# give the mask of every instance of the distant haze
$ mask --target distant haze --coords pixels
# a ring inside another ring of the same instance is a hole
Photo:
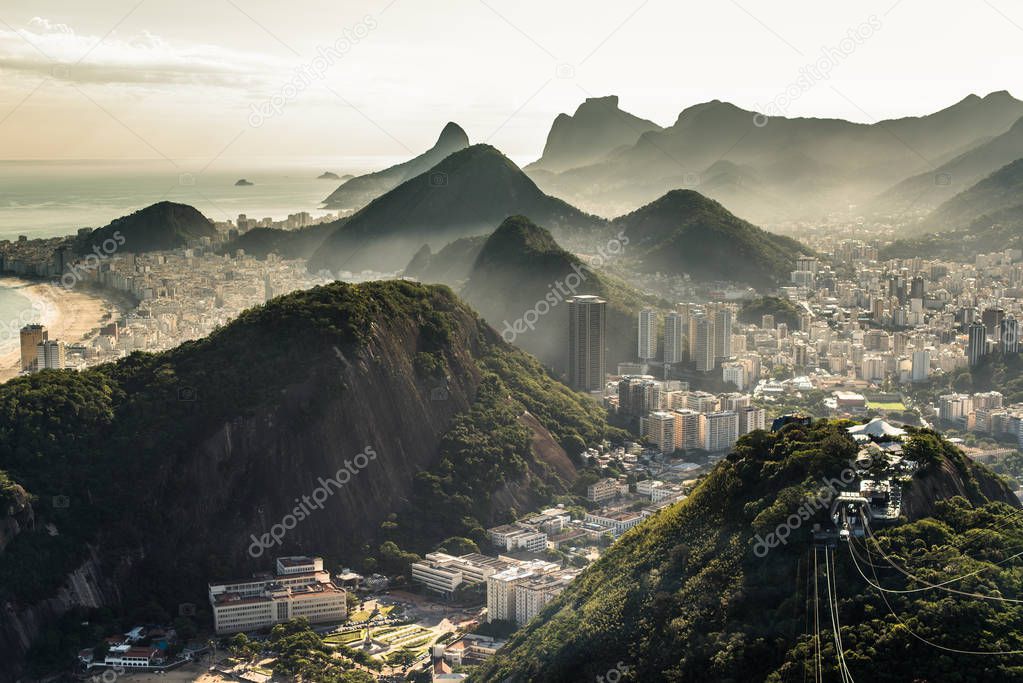
[[[712,99],[728,100],[746,109],[796,116],[838,117],[861,122],[937,111],[973,93],[1012,89],[1023,68],[1023,9],[1005,0],[976,3],[911,0],[852,3],[739,1],[679,3],[662,0],[570,0],[554,3],[535,0],[446,0],[429,4],[415,0],[292,0],[184,0],[175,4],[153,0],[5,0],[0,7],[0,159],[204,158],[410,156],[429,148],[446,120],[460,123],[472,142],[489,142],[516,159],[538,159],[555,115],[573,112],[586,97],[618,94],[623,110],[668,126],[683,108]]]

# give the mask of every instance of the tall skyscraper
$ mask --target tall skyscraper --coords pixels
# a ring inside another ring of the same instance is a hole
[[[1003,352],[1014,354],[1020,352],[1019,327],[1018,321],[1014,317],[1010,316],[1001,320],[998,338]]]
[[[981,321],[975,321],[968,326],[968,336],[967,355],[970,367],[978,365],[987,353],[986,339],[987,335],[987,328]]]
[[[989,336],[994,337],[998,334],[998,331],[1005,314],[1004,310],[1000,308],[987,308],[982,313],[982,321],[986,329]]]
[[[714,354],[715,360],[727,359],[731,357],[732,353],[731,346],[731,335],[733,320],[733,313],[731,309],[722,307],[717,310],[714,315]]]
[[[926,287],[925,280],[920,276],[912,277],[910,288],[910,299],[925,299],[926,293]]]
[[[920,382],[928,380],[930,372],[930,349],[926,348],[925,349],[914,351],[912,356],[911,377],[911,382]]]
[[[664,347],[664,362],[669,364],[682,362],[684,354],[683,341],[683,316],[676,312],[669,312],[665,318]]]
[[[655,310],[648,308],[640,310],[638,321],[638,358],[645,361],[656,359],[657,343],[657,316]]]
[[[704,372],[712,371],[715,367],[714,338],[714,322],[706,316],[697,316],[690,319],[690,340],[691,358],[695,361],[697,371]]]
[[[569,382],[573,388],[583,391],[595,391],[603,389],[606,373],[606,301],[594,295],[579,295],[568,300],[569,322]]]
[[[66,367],[65,352],[65,345],[63,341],[53,340],[41,341],[37,346],[36,370],[51,369],[63,369]]]
[[[48,333],[44,325],[38,324],[30,324],[22,328],[20,332],[21,352],[21,370],[34,370],[36,366],[37,354],[37,346],[42,342],[48,340]]]

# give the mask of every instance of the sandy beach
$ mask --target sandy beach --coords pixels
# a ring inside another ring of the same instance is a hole
[[[31,301],[33,308],[40,312],[39,319],[47,328],[49,339],[55,339],[70,343],[82,342],[93,337],[101,325],[114,321],[128,309],[128,299],[92,290],[67,289],[44,282],[5,277],[0,279],[0,287],[11,288]],[[20,347],[16,344],[13,349],[0,355],[0,382],[4,382],[18,375],[20,368]],[[4,321],[13,328],[18,321]]]

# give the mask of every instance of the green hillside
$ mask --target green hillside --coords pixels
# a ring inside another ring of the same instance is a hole
[[[606,328],[607,332],[608,370],[613,373],[616,363],[635,360],[637,351],[637,318],[639,310],[645,307],[666,308],[666,303],[640,293],[623,282],[588,267],[575,256],[560,247],[549,232],[522,215],[506,219],[487,240],[477,258],[461,294],[492,326],[510,340],[561,373],[567,368],[568,333],[566,300],[576,294],[595,294],[608,300]]]
[[[562,201],[546,195],[509,159],[489,145],[474,145],[451,155],[425,173],[409,180],[375,200],[352,217],[346,225],[332,234],[310,259],[310,269],[335,271],[354,268],[388,271],[402,269],[424,243],[443,244],[462,237],[489,234],[509,215],[527,215],[554,230],[584,231],[605,226],[604,220],[583,213]]]
[[[767,232],[731,214],[719,203],[691,190],[674,190],[646,206],[613,222],[614,227],[625,232],[630,241],[627,255],[645,272],[686,273],[698,280],[740,280],[759,287],[767,287],[787,281],[790,272],[795,269],[796,256],[813,253],[793,239]]]
[[[203,586],[212,579],[266,569],[266,559],[252,556],[252,539],[294,509],[296,497],[312,492],[348,458],[371,447],[377,457],[291,533],[272,554],[316,553],[344,565],[401,574],[411,559],[453,535],[484,541],[484,528],[511,520],[512,509],[534,509],[571,489],[581,448],[608,435],[603,408],[550,378],[536,360],[506,344],[447,289],[391,280],[354,286],[337,283],[281,297],[250,310],[209,337],[159,354],[136,353],[118,362],[83,371],[45,371],[0,384],[0,496],[13,499],[19,484],[31,495],[35,524],[15,532],[0,557],[0,599],[16,613],[57,594],[59,584],[93,552],[103,577],[94,589],[117,614],[172,612],[180,602],[204,603]],[[81,643],[72,631],[54,635],[32,658],[53,663],[73,654]],[[20,637],[0,624],[0,647],[14,667],[19,662]],[[4,505],[0,528],[8,529]]]
[[[212,222],[191,206],[163,201],[115,220],[105,227],[94,230],[87,238],[79,240],[77,246],[79,253],[90,253],[95,247],[108,255],[116,251],[138,253],[179,248],[205,237],[212,238],[217,234]]]
[[[474,676],[473,681],[512,683],[594,680],[617,668],[625,681],[768,681],[776,683],[815,675],[811,524],[825,519],[826,513],[793,514],[817,496],[823,482],[849,468],[857,449],[838,424],[820,422],[811,427],[790,426],[777,433],[758,432],[741,438],[735,449],[684,502],[664,510],[624,536]],[[1012,561],[1023,544],[1023,531],[1009,521],[1018,520],[1019,503],[999,480],[932,433],[922,431],[911,439],[905,450],[923,465],[906,490],[903,508],[910,518],[877,534],[877,541],[855,540],[856,551],[881,566],[876,582],[895,591],[974,572],[956,585],[961,591],[1020,598],[1019,561]],[[839,543],[833,572],[844,659],[855,680],[887,681],[1015,680],[1023,669],[1023,655],[977,657],[936,650],[917,637],[945,647],[980,651],[1023,650],[1023,609],[1018,604],[987,601],[940,591],[919,591],[885,596],[892,608],[868,585],[853,562],[850,543]],[[820,658],[823,680],[840,680],[833,629],[823,601]],[[786,524],[794,528],[786,544],[758,552],[756,542]],[[921,580],[909,580],[882,560],[879,551]],[[824,571],[818,573],[820,601],[826,600]],[[831,566],[825,550],[819,550],[817,566]]]

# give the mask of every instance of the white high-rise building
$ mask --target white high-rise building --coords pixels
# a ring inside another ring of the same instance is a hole
[[[912,359],[911,382],[923,382],[928,380],[930,372],[930,349],[924,349],[913,352]]]
[[[638,358],[645,361],[656,359],[657,341],[657,316],[655,310],[648,308],[640,310],[638,322]]]
[[[725,383],[731,382],[740,391],[744,390],[746,383],[746,369],[744,364],[736,362],[726,362],[722,364],[722,378]]]
[[[683,316],[675,311],[668,313],[665,319],[664,348],[664,362],[670,364],[682,362],[684,358],[683,335]]]
[[[640,428],[642,437],[656,445],[662,453],[672,453],[676,449],[675,438],[675,416],[673,412],[655,411],[640,418]]]
[[[64,369],[66,365],[65,345],[63,341],[55,340],[46,340],[38,343],[36,348],[37,350],[36,365],[36,370],[49,369]]]
[[[541,560],[521,561],[511,560],[511,566],[487,577],[486,582],[487,605],[488,609],[487,620],[491,622],[498,620],[516,621],[518,623],[523,623],[536,614],[529,614],[534,610],[539,611],[535,602],[530,610],[528,598],[524,606],[525,613],[520,616],[524,620],[519,622],[517,589],[532,580],[560,571],[559,565]]]
[[[722,411],[700,415],[700,435],[703,448],[708,451],[721,451],[732,447],[738,439],[739,433],[738,415],[733,411]]]

